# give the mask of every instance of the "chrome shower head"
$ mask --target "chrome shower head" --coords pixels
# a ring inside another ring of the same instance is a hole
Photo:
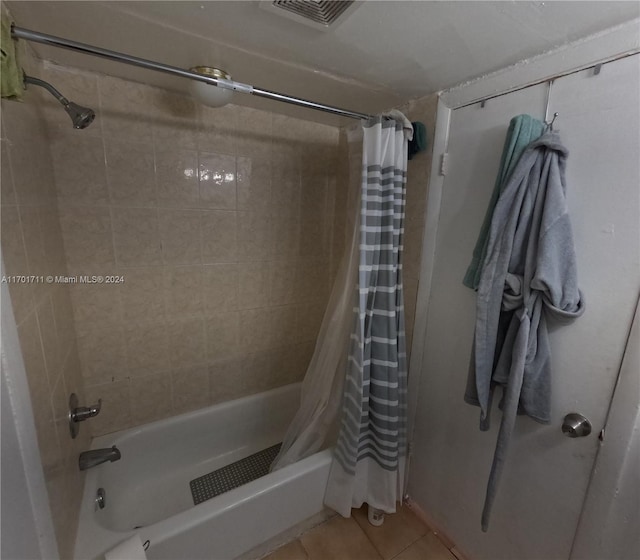
[[[74,129],[83,129],[90,125],[96,117],[95,113],[92,109],[80,106],[64,97],[54,86],[40,79],[28,76],[24,74],[24,83],[36,85],[42,87],[48,91],[62,104],[72,121]]]
[[[95,118],[95,113],[92,109],[80,106],[73,102],[68,102],[63,106],[71,118],[74,128],[79,129],[83,129],[89,126]]]

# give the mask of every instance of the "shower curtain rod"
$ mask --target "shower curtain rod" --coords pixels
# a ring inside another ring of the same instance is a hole
[[[177,67],[160,63],[126,54],[26,29],[12,25],[11,32],[13,38],[29,41],[66,49],[119,62],[210,84],[215,86],[307,108],[356,119],[369,119],[371,115],[334,107],[252,86],[240,82],[207,76]]]

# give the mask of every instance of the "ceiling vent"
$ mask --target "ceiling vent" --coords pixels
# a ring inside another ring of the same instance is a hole
[[[290,18],[320,30],[327,30],[331,27],[334,28],[337,22],[342,20],[359,5],[353,0],[272,0],[268,2],[261,2],[261,6],[268,10]]]

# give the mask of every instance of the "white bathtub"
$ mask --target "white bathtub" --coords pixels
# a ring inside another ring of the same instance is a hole
[[[195,506],[192,500],[189,482],[195,478],[282,441],[284,433],[298,406],[300,384],[287,386],[128,430],[96,438],[91,445],[93,449],[117,445],[122,455],[122,460],[97,466],[88,471],[81,510],[75,553],[76,560],[93,560],[137,531],[143,542],[150,541],[147,558],[173,560],[231,560],[303,521],[323,512],[323,500],[332,454],[327,450]],[[96,509],[95,499],[98,488],[104,488],[106,508]]]

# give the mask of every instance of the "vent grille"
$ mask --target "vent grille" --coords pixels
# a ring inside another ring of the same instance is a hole
[[[353,4],[354,0],[273,0],[272,5],[277,8],[283,9],[321,25],[328,27],[334,22]]]

